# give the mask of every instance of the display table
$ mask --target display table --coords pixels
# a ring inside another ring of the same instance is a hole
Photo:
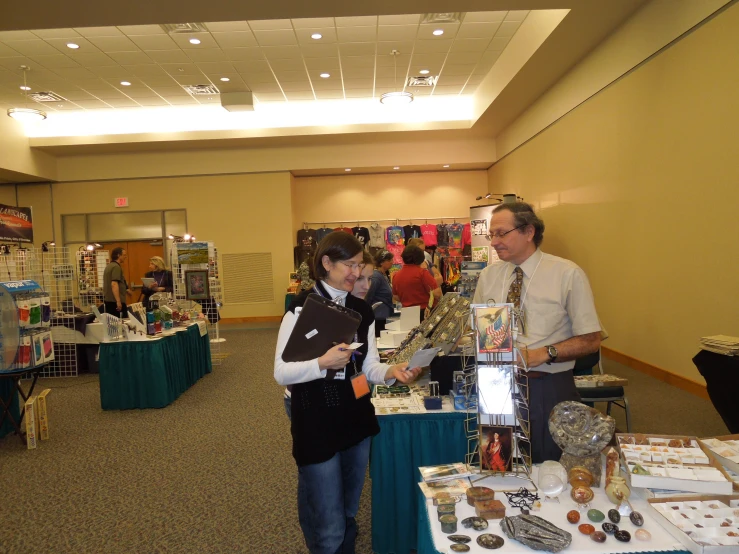
[[[375,554],[407,554],[416,547],[417,529],[417,515],[419,511],[418,482],[421,478],[417,467],[463,461],[467,452],[467,442],[465,430],[465,412],[439,412],[426,414],[378,415],[381,432],[373,438],[370,459],[370,476],[372,483],[372,547]]]
[[[689,554],[660,524],[648,508],[646,500],[640,497],[641,489],[635,489],[630,499],[632,507],[644,516],[645,522],[642,528],[648,530],[653,537],[649,542],[642,542],[633,537],[637,529],[628,519],[622,517],[619,528],[627,530],[632,536],[630,543],[621,543],[609,535],[605,543],[597,543],[578,531],[578,526],[567,522],[566,513],[578,506],[569,498],[569,486],[558,501],[542,501],[542,510],[531,513],[547,520],[558,527],[572,534],[572,543],[565,552],[589,553],[660,552],[670,551],[674,553]],[[426,500],[417,485],[416,497],[420,505],[417,524],[418,533],[417,554],[447,554],[452,543],[441,529],[432,500]],[[484,533],[493,533],[505,539],[504,551],[514,553],[529,554],[533,551],[528,547],[506,536],[500,528],[500,520],[489,520],[489,528],[483,532],[464,528],[459,522],[457,533],[470,536],[473,540],[469,544],[471,554],[490,552],[476,544],[476,537]],[[510,507],[504,494],[497,491],[514,490],[523,487],[534,490],[530,482],[513,478],[489,477],[473,483],[477,486],[486,486],[496,491],[495,497],[505,505],[507,516],[521,515],[519,509]],[[603,487],[593,489],[596,496],[590,506],[605,513],[614,506],[606,497]],[[456,506],[456,514],[459,520],[476,515],[474,510],[464,498]],[[602,524],[590,522],[586,515],[586,510],[582,510],[580,523],[591,523],[597,530]]]
[[[212,371],[209,336],[200,336],[199,325],[192,325],[172,335],[149,341],[125,341],[100,344],[100,394],[102,410],[110,410],[141,408],[161,408],[170,404],[204,375]]]

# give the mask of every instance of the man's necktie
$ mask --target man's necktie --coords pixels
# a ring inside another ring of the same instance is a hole
[[[510,286],[507,297],[507,303],[513,303],[516,310],[520,310],[522,284],[523,280],[523,272],[521,268],[517,266],[514,271],[514,279]]]

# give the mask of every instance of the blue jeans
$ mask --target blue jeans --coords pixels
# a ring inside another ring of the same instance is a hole
[[[353,447],[338,453],[326,462],[299,467],[298,488],[298,510],[300,523],[309,551],[313,554],[354,554],[357,529],[355,518],[359,508],[359,502],[364,482],[366,469],[368,464],[371,438],[368,437]]]
[[[284,397],[284,404],[286,413],[289,419],[291,419],[291,397]]]

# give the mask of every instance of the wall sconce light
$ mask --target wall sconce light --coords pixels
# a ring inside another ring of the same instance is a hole
[[[185,236],[181,236],[170,234],[169,233],[168,238],[168,239],[173,240],[173,242],[177,243],[178,242],[192,242],[196,241],[196,237],[192,235],[188,234],[183,235]]]

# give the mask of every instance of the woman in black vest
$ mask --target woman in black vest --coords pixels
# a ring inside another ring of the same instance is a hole
[[[362,373],[369,382],[378,384],[409,383],[419,375],[420,369],[407,370],[407,363],[389,366],[380,362],[375,340],[373,311],[368,304],[350,294],[363,268],[363,247],[352,235],[342,232],[333,232],[322,239],[317,248],[311,268],[315,286],[297,296],[283,317],[278,336],[274,372],[276,381],[282,385],[292,385],[292,407],[291,430],[293,441],[293,455],[298,466],[298,508],[300,524],[309,550],[313,554],[353,553],[357,530],[355,520],[369,457],[370,438],[380,432],[369,394],[356,399],[350,379]],[[363,317],[353,342],[363,343],[353,354],[345,344],[336,345],[319,358],[303,362],[283,362],[282,353],[297,319],[295,309],[303,305],[309,294],[319,294],[359,313]]]

